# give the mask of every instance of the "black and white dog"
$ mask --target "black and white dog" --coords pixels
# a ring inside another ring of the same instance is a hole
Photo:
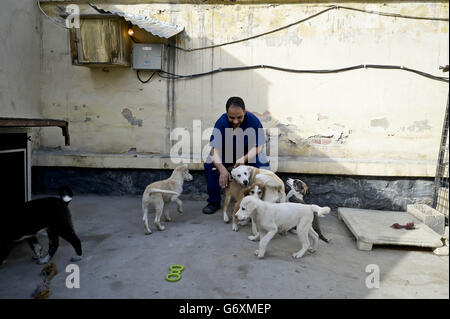
[[[286,196],[286,202],[292,202],[297,203],[306,204],[303,198],[308,192],[308,186],[304,182],[299,179],[288,178],[286,182],[287,189],[290,189]],[[320,229],[319,217],[315,211],[314,215],[313,224],[312,223],[313,228],[319,236],[320,239],[327,243],[329,242],[328,239],[323,236]]]
[[[33,257],[40,265],[49,262],[56,252],[59,245],[59,237],[61,237],[70,243],[75,250],[76,254],[70,261],[75,262],[81,260],[82,254],[81,242],[74,230],[70,211],[68,206],[73,196],[72,190],[68,186],[64,186],[59,188],[58,192],[61,197],[48,197],[34,200],[27,202],[19,209],[5,212],[4,216],[0,216],[1,220],[0,225],[0,266],[8,255],[16,241],[26,239],[33,252]],[[35,235],[45,228],[48,234],[49,244],[48,253],[45,257],[41,257],[41,248]]]

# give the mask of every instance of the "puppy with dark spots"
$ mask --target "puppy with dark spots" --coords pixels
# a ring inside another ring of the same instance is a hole
[[[81,260],[82,256],[82,251],[81,242],[74,230],[71,214],[68,206],[72,199],[73,195],[72,190],[67,186],[63,186],[58,189],[59,197],[47,197],[29,201],[15,211],[11,211],[1,217],[0,230],[0,266],[12,249],[14,242],[24,239],[26,239],[33,252],[33,257],[40,265],[49,262],[56,252],[59,245],[59,237],[61,237],[70,243],[75,250],[76,254],[70,261],[75,262]],[[42,230],[46,230],[48,235],[49,243],[48,253],[45,257],[41,257],[41,248],[35,235]]]
[[[286,202],[292,202],[297,203],[306,204],[303,198],[308,192],[308,187],[306,183],[299,179],[288,178],[286,184],[290,190],[289,191],[286,196]],[[327,243],[329,243],[328,239],[324,237],[320,230],[319,217],[315,212],[312,226],[314,230],[318,234],[320,239]]]

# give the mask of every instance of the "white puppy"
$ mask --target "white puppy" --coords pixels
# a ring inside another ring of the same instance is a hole
[[[142,207],[144,228],[147,235],[152,233],[149,227],[148,220],[148,213],[149,205],[152,204],[156,211],[155,221],[154,222],[158,230],[162,231],[166,228],[160,223],[160,219],[164,212],[164,214],[166,221],[172,221],[169,215],[168,206],[169,202],[175,202],[178,208],[178,212],[182,214],[182,201],[177,197],[182,193],[184,181],[191,181],[193,178],[188,169],[187,165],[185,164],[175,168],[170,177],[166,180],[158,181],[148,185],[145,190],[142,197]]]
[[[240,221],[250,217],[256,223],[261,237],[258,250],[254,251],[258,258],[263,258],[268,244],[275,234],[279,232],[287,231],[296,226],[298,237],[302,247],[298,252],[293,253],[293,258],[301,258],[307,250],[314,252],[318,246],[318,236],[312,227],[315,212],[321,217],[330,212],[330,207],[320,207],[316,205],[308,205],[296,203],[273,203],[265,202],[251,196],[246,196],[241,202],[239,211],[235,214]],[[249,240],[256,240],[255,236],[249,236]],[[313,241],[310,247],[309,235]]]
[[[265,191],[263,199],[264,201],[273,202],[285,202],[286,200],[285,187],[283,182],[276,174],[269,170],[264,169],[260,169],[252,166],[246,165],[242,165],[233,169],[231,172],[233,179],[242,185],[247,186],[259,182],[265,184]]]

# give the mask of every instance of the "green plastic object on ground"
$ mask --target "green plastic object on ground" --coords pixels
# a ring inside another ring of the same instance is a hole
[[[170,282],[175,282],[181,279],[181,273],[184,269],[185,268],[181,265],[172,265],[168,268],[170,269],[170,273],[166,276],[166,280]]]

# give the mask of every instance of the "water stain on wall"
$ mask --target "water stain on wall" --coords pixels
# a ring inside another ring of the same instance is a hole
[[[133,116],[132,112],[128,108],[124,108],[121,113],[126,120],[132,125],[141,127],[143,123],[143,120],[141,119],[137,119],[137,118]]]

